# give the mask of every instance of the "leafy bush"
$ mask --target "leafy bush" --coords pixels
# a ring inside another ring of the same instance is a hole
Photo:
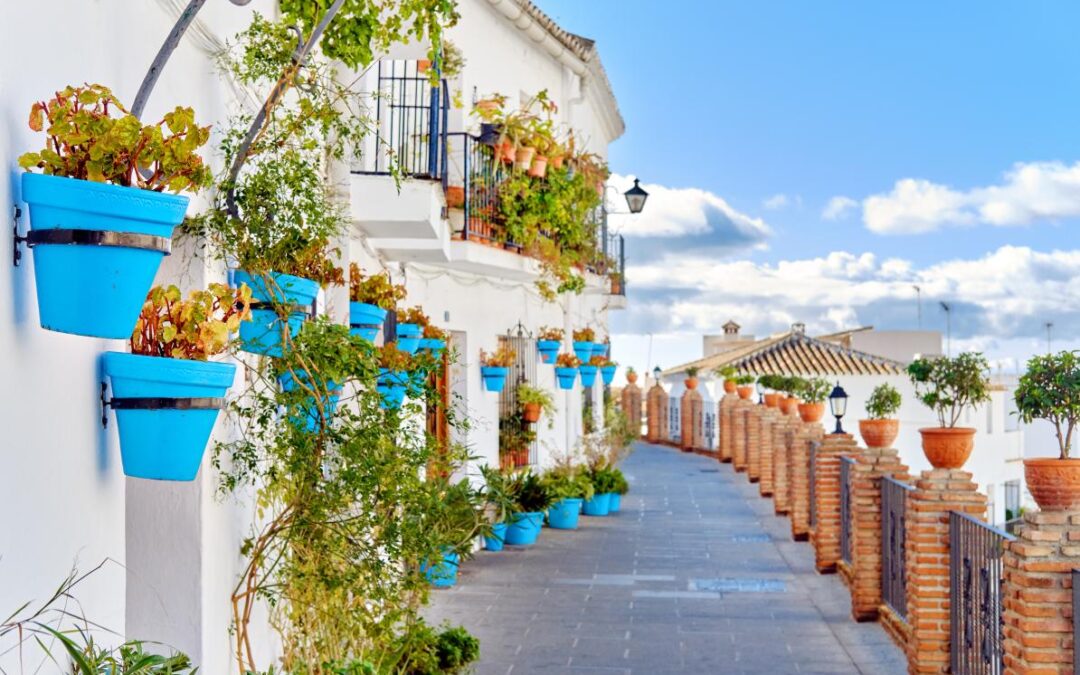
[[[899,411],[902,401],[899,391],[887,383],[883,383],[875,388],[866,402],[865,407],[870,419],[889,419]]]
[[[513,514],[520,511],[514,491],[515,485],[512,478],[498,469],[484,465],[479,467],[485,483],[481,491],[487,507],[492,513],[492,523],[500,523],[508,521]]]
[[[820,403],[825,401],[828,397],[832,390],[832,386],[829,381],[822,378],[813,378],[801,380],[799,384],[798,394],[803,401],[809,403]]]
[[[717,376],[725,380],[735,380],[738,373],[738,371],[734,366],[728,365],[715,368],[713,372]]]
[[[595,330],[589,327],[575,330],[572,331],[573,342],[591,342],[595,341]]]
[[[594,489],[590,476],[578,467],[559,466],[549,470],[543,475],[542,480],[546,489],[554,501],[566,498],[580,498],[589,499],[594,495]]]
[[[480,641],[462,627],[445,627],[438,632],[423,621],[417,621],[400,639],[396,650],[400,655],[397,662],[390,671],[402,675],[441,675],[461,673],[471,663],[477,660],[480,654]]]
[[[501,343],[494,353],[488,353],[481,349],[480,352],[480,358],[482,365],[490,367],[502,367],[506,368],[511,367],[515,364],[516,358],[516,353],[509,345],[509,343]]]
[[[520,511],[525,512],[538,512],[546,510],[553,501],[552,495],[548,492],[547,488],[536,474],[528,469],[513,476],[510,481],[509,491],[514,498]]]
[[[551,410],[554,406],[554,402],[550,393],[543,389],[523,382],[517,386],[517,400],[522,405],[531,404],[535,404],[546,410]]]
[[[539,331],[538,340],[556,341],[560,343],[563,339],[565,332],[563,329],[544,326]]]
[[[755,377],[748,374],[734,376],[734,381],[737,386],[744,386],[752,384],[755,382]]]
[[[965,352],[954,358],[940,357],[930,359],[920,358],[909,364],[907,371],[921,401],[936,412],[941,427],[955,427],[964,408],[988,401],[989,395],[986,373],[990,368],[983,354],[976,352]]]
[[[1054,427],[1059,446],[1060,458],[1065,459],[1070,455],[1073,432],[1080,418],[1080,362],[1075,351],[1063,351],[1053,355],[1036,355],[1027,362],[1026,371],[1020,379],[1015,394],[1018,415],[1023,422],[1030,423],[1037,418],[1049,421]]]
[[[561,353],[557,355],[555,365],[561,367],[576,368],[581,365],[581,361],[573,353]]]
[[[404,286],[392,284],[388,273],[375,274],[365,277],[358,265],[353,262],[350,266],[350,301],[371,304],[391,312],[396,309],[398,303],[406,297],[406,290]]]
[[[131,353],[149,356],[199,360],[203,361],[226,350],[229,343],[229,335],[237,331],[241,322],[250,319],[251,290],[245,284],[236,290],[222,284],[211,284],[208,290],[194,290],[185,301],[176,286],[155,286],[149,292],[130,339]]]
[[[619,484],[619,480],[614,473],[615,469],[608,467],[593,467],[588,474],[596,493],[601,494],[615,492]]]
[[[612,467],[611,471],[614,478],[614,492],[621,495],[625,495],[629,490],[629,484],[623,473],[620,469]]]
[[[693,378],[697,377],[700,371],[700,366],[691,366],[687,367],[685,371],[687,378]]]

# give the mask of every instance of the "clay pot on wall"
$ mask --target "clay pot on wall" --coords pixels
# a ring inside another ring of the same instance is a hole
[[[692,390],[697,388],[698,382],[698,377],[688,377],[684,382],[687,389]]]
[[[1073,511],[1080,510],[1080,459],[1039,458],[1024,460],[1025,478],[1029,491],[1041,510],[1046,511]]]
[[[525,422],[532,423],[539,421],[542,409],[541,405],[537,403],[527,403],[523,405],[522,412],[522,417]]]
[[[975,428],[953,427],[931,427],[919,429],[922,439],[922,445],[924,453],[933,467],[941,469],[959,469],[964,465],[973,450],[974,436],[976,432]]]
[[[898,434],[899,422],[895,419],[867,419],[858,421],[860,434],[864,442],[868,448],[891,448]]]
[[[779,401],[781,412],[786,415],[791,415],[796,413],[799,404],[799,400],[794,397],[785,397]]]
[[[730,394],[736,393],[737,389],[737,385],[735,381],[731,380],[725,380],[723,385],[725,393]]]
[[[536,155],[532,160],[531,164],[528,171],[528,175],[535,178],[543,178],[546,176],[548,163],[548,158],[542,155]]]
[[[753,388],[750,386],[742,386],[737,388],[737,392],[740,399],[745,400],[749,400],[753,392]]]
[[[638,376],[637,372],[633,371],[628,371],[626,374],[626,379],[629,384],[633,384],[637,382]]]
[[[825,406],[824,402],[818,402],[816,403],[798,403],[797,408],[799,414],[803,422],[812,423],[820,421],[825,413]]]
[[[780,393],[765,393],[764,396],[765,405],[770,408],[778,408],[780,403],[781,397]]]

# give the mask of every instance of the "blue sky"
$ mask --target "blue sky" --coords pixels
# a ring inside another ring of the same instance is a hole
[[[627,123],[627,134],[611,147],[610,165],[617,175],[635,174],[669,194],[636,220],[620,222],[629,236],[631,307],[615,321],[615,331],[628,336],[652,331],[669,346],[660,350],[667,361],[696,357],[701,335],[733,317],[758,334],[782,330],[794,318],[821,332],[857,323],[887,328],[915,328],[915,283],[923,287],[924,326],[945,327],[937,300],[954,302],[953,345],[983,349],[992,357],[1014,362],[1045,346],[1045,321],[1055,321],[1056,347],[1075,346],[1080,322],[1080,47],[1075,38],[1080,2],[769,2],[601,0],[539,0],[538,4],[564,27],[596,40]],[[697,216],[684,210],[695,199],[703,205]]]

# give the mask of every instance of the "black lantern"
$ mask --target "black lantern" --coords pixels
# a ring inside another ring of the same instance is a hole
[[[844,434],[841,424],[841,418],[845,415],[848,399],[848,395],[838,382],[830,394],[829,399],[831,411],[836,420],[836,427],[833,434]]]
[[[641,212],[649,195],[645,190],[640,187],[639,183],[639,179],[634,179],[634,186],[624,193],[628,206],[629,210],[631,214],[637,214]]]

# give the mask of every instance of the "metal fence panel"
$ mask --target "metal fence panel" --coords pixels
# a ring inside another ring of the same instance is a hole
[[[852,561],[852,508],[851,485],[852,471],[856,460],[846,456],[840,456],[840,536],[841,560],[850,565]]]
[[[907,497],[915,487],[887,476],[882,478],[882,601],[900,617],[906,619],[907,614],[906,599],[906,573],[905,558],[906,536],[905,532]]]
[[[998,675],[1003,672],[1003,646],[1002,585],[1003,581],[1002,558],[1004,543],[1016,539],[1007,533],[969,516],[954,511],[950,513],[950,610],[951,620],[950,649],[951,672],[958,675]]]
[[[681,442],[681,398],[673,396],[669,398],[668,406],[669,420],[669,441],[677,443]]]
[[[706,450],[712,450],[716,448],[717,413],[715,404],[709,402],[703,415],[703,431]]]

